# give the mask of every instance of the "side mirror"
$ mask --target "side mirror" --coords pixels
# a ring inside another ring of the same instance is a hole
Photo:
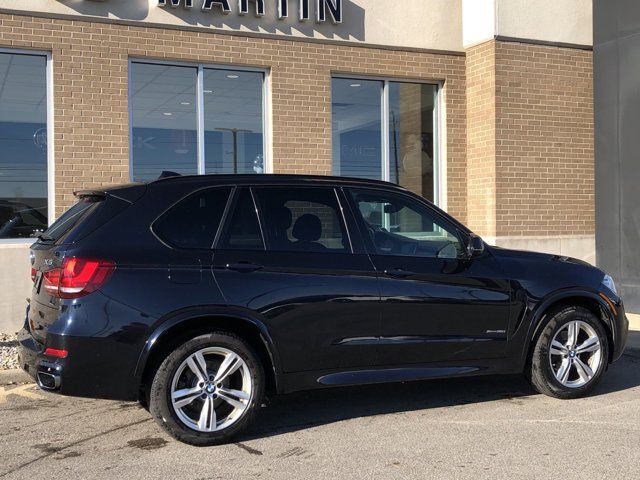
[[[485,246],[484,242],[481,237],[480,237],[472,233],[469,237],[467,247],[467,253],[470,259],[478,256],[482,254],[485,250]]]

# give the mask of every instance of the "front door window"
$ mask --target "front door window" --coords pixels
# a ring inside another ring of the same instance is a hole
[[[351,195],[361,216],[376,253],[382,255],[414,256],[432,258],[462,258],[464,254],[463,246],[453,228],[447,225],[433,212],[425,206],[404,195],[391,194],[374,190],[352,190]]]

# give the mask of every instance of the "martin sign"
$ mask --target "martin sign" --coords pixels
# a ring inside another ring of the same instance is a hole
[[[279,19],[284,19],[289,17],[289,13],[290,7],[289,3],[295,1],[297,5],[298,15],[300,21],[305,21],[310,20],[312,13],[315,13],[315,20],[318,22],[324,22],[330,20],[335,24],[342,23],[342,0],[235,0],[237,3],[237,13],[240,15],[246,15],[252,10],[257,17],[263,17],[266,13],[267,3],[273,8],[277,8],[277,14]],[[228,14],[232,12],[231,5],[232,0],[158,0],[158,5],[162,7],[170,6],[176,8],[181,6],[185,8],[193,8],[196,1],[201,5],[201,10],[206,11],[212,11],[217,10],[224,14]]]

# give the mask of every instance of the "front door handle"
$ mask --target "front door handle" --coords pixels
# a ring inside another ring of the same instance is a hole
[[[246,262],[240,262],[236,263],[228,264],[224,267],[229,270],[232,270],[243,273],[250,273],[259,270],[263,268],[263,266],[252,263]]]
[[[388,269],[384,271],[385,274],[389,276],[399,278],[403,278],[411,276],[416,275],[415,272],[410,271],[400,268],[391,268],[393,269]]]

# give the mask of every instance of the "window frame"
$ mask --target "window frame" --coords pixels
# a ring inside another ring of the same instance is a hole
[[[145,64],[195,68],[197,72],[196,77],[196,110],[197,164],[197,175],[204,175],[206,171],[205,155],[204,80],[204,71],[208,69],[234,71],[243,71],[263,74],[262,91],[262,118],[263,142],[264,174],[273,173],[272,140],[271,99],[270,95],[271,89],[271,68],[264,68],[240,65],[221,64],[153,59],[141,57],[128,57],[128,87],[127,91],[129,114],[129,180],[134,182],[133,175],[134,156],[133,145],[133,126],[132,77],[134,64]]]
[[[267,252],[267,243],[261,216],[259,212],[259,208],[251,185],[235,184],[233,188],[220,223],[220,227],[217,233],[213,244],[212,249],[216,251],[233,252],[247,251],[252,252]],[[259,231],[262,242],[263,249],[235,249],[223,248],[222,244],[225,236],[229,233],[231,226],[231,222],[242,193],[244,190],[248,191],[255,210]]]
[[[258,219],[262,234],[265,252],[294,254],[351,255],[358,253],[354,245],[353,233],[350,229],[350,225],[346,215],[344,203],[341,198],[341,194],[340,187],[332,184],[324,185],[279,184],[275,183],[273,184],[269,183],[264,185],[253,185],[250,187],[255,206],[258,214]],[[335,198],[338,209],[338,217],[342,222],[345,234],[348,242],[349,248],[343,252],[335,252],[331,251],[325,252],[314,252],[294,250],[278,250],[270,249],[269,240],[265,232],[264,225],[264,215],[261,204],[257,199],[256,189],[269,189],[272,188],[288,188],[292,189],[297,188],[307,191],[310,189],[320,189],[332,190]]]
[[[418,255],[414,256],[410,255],[387,255],[379,253],[369,236],[365,221],[352,195],[352,191],[363,191],[378,192],[384,195],[400,197],[407,200],[408,205],[415,203],[424,208],[431,213],[434,219],[434,223],[441,223],[440,227],[455,235],[463,248],[464,249],[468,243],[468,237],[470,233],[466,228],[442,211],[436,206],[431,204],[423,198],[411,192],[391,190],[383,187],[365,185],[361,186],[351,185],[343,187],[343,194],[347,202],[355,221],[367,253],[372,256],[398,257],[415,258],[426,260],[442,261],[447,260],[463,260],[463,258],[452,259],[422,256]]]
[[[54,81],[52,53],[49,51],[9,48],[0,46],[0,53],[7,54],[23,55],[45,57],[45,65],[46,118],[47,140],[47,227],[49,227],[56,221],[55,210],[55,138],[54,127],[55,123],[54,118]],[[36,239],[31,238],[6,238],[0,240],[0,244],[32,244]]]
[[[421,84],[435,86],[434,99],[433,125],[434,129],[434,196],[433,203],[446,209],[446,164],[442,147],[443,140],[442,133],[443,112],[442,105],[442,99],[443,81],[422,79],[361,75],[351,73],[331,72],[331,83],[335,79],[370,81],[377,81],[382,82],[380,119],[381,125],[381,163],[382,176],[381,180],[389,182],[391,177],[390,166],[390,118],[391,114],[390,107],[390,83]],[[332,120],[333,118],[333,88],[331,88],[330,99]]]

